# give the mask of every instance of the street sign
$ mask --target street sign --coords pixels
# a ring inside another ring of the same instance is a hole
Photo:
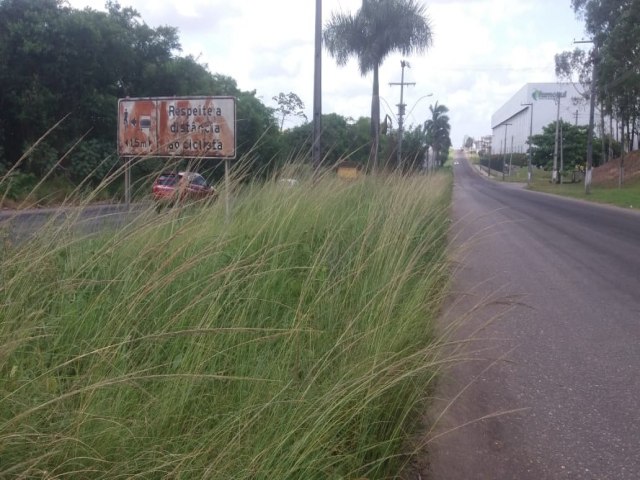
[[[537,89],[533,91],[532,96],[533,101],[544,100],[552,100],[556,101],[561,98],[565,98],[567,95],[567,91],[561,92],[543,92]]]
[[[236,106],[234,97],[202,97],[168,97],[120,99],[118,103],[118,154],[123,157],[142,156],[174,157],[232,159],[236,158]]]

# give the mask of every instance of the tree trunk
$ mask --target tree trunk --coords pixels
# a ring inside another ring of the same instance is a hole
[[[613,158],[613,142],[614,138],[613,121],[613,111],[612,109],[610,113],[609,124],[609,153],[608,158],[609,160]]]
[[[374,171],[377,171],[379,167],[378,162],[378,152],[380,129],[380,111],[379,88],[379,68],[376,64],[373,69],[373,86],[371,112],[371,138],[372,142],[369,161]]]
[[[608,161],[607,157],[606,142],[605,126],[604,113],[604,102],[605,101],[601,100],[600,105],[600,112],[601,134],[601,145],[602,149],[601,164],[604,165]]]
[[[429,148],[431,148],[427,145],[425,154],[426,156],[426,163],[425,168],[428,173],[429,171]]]
[[[622,138],[621,144],[622,146],[621,151],[621,155],[619,167],[619,178],[618,187],[621,188],[624,182],[624,161],[626,144],[625,143],[625,126],[626,120],[623,120],[622,125],[622,130],[621,134]]]
[[[596,89],[596,81],[598,68],[597,53],[597,49],[594,53],[594,59],[590,90],[589,121],[589,126],[587,134],[587,154],[585,172],[585,194],[589,195],[591,192],[591,188],[593,164],[593,145],[594,123]]]

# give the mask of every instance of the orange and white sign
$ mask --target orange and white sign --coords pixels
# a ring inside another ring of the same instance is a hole
[[[158,151],[157,130],[157,109],[155,101],[148,99],[127,99],[119,101],[118,130],[118,151],[120,156],[140,156],[154,154]]]
[[[120,156],[154,156],[232,159],[236,157],[236,106],[234,97],[161,97],[141,99],[119,99],[118,132],[118,151]]]

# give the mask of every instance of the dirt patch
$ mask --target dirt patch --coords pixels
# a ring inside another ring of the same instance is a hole
[[[594,169],[593,172],[593,184],[601,186],[618,186],[620,158],[611,160],[605,164]],[[624,180],[625,184],[634,183],[640,183],[640,149],[632,152],[625,154],[624,161]]]

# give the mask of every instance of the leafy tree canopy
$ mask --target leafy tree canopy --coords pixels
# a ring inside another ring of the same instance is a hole
[[[572,0],[572,5],[575,11],[585,22],[586,28],[594,43],[594,49],[591,55],[582,59],[574,58],[586,66],[593,62],[598,66],[596,82],[598,94],[608,113],[617,117],[622,124],[622,128],[628,133],[629,147],[634,144],[634,135],[638,135],[638,120],[640,116],[640,0]],[[579,71],[580,67],[576,64],[573,71]],[[568,61],[564,66],[571,65]]]
[[[279,95],[271,98],[276,102],[278,106],[276,110],[281,119],[280,124],[280,130],[283,130],[285,118],[291,115],[303,118],[307,120],[306,114],[304,112],[305,105],[296,93],[291,92],[287,94],[280,92]]]
[[[212,74],[192,57],[178,55],[181,50],[177,29],[170,26],[149,27],[133,8],[124,8],[114,1],[107,1],[107,12],[71,9],[63,0],[0,0],[0,164],[9,167],[60,119],[65,118],[61,125],[50,133],[21,168],[40,177],[62,158],[59,171],[72,178],[81,179],[101,157],[115,166],[115,143],[117,98],[130,97],[189,95],[231,95],[237,97],[238,143],[240,154],[251,152],[256,160],[267,162],[278,149],[277,127],[272,110],[263,105],[253,92],[241,92],[232,78],[221,74]],[[83,136],[89,142],[65,156],[69,149]],[[104,171],[102,167],[92,174],[97,181]]]
[[[436,163],[441,166],[445,163],[448,157],[448,151],[452,144],[450,137],[450,131],[451,129],[449,116],[447,114],[449,110],[446,106],[436,103],[430,106],[431,118],[427,119],[424,125],[424,129],[426,138],[426,144],[433,149]]]
[[[322,115],[322,136],[321,153],[322,163],[327,166],[332,165],[339,161],[348,159],[365,165],[368,159],[369,151],[367,147],[369,142],[369,119],[360,117],[356,122],[337,114],[333,113]],[[312,135],[312,123],[307,123],[285,131],[283,144],[286,145],[286,158],[293,160],[308,155],[311,149]]]
[[[575,126],[567,122],[560,120],[561,124],[562,138],[561,144],[565,171],[572,170],[579,166],[584,166],[586,161],[587,130],[587,126]],[[556,129],[556,122],[554,121],[543,128],[543,133],[531,137],[533,147],[532,156],[532,161],[534,165],[548,169],[552,168],[555,147]],[[594,165],[598,165],[601,161],[600,152],[594,149]],[[560,160],[560,152],[558,155],[558,163]]]

